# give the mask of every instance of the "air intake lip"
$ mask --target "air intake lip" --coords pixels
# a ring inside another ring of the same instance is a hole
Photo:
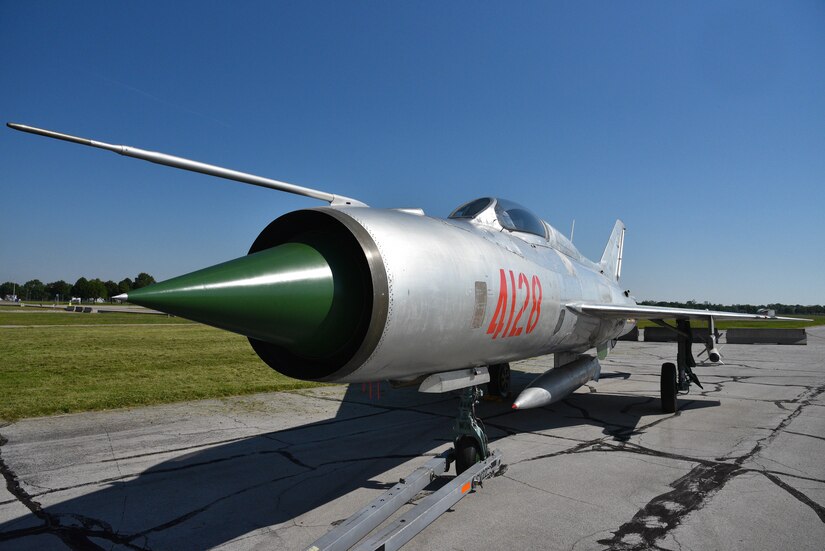
[[[298,243],[311,247],[322,255],[333,272],[335,298],[328,321],[319,329],[316,339],[325,346],[311,346],[290,347],[260,339],[248,338],[255,351],[270,367],[283,374],[297,379],[317,381],[334,381],[352,373],[367,361],[379,344],[385,328],[388,312],[388,280],[382,258],[372,237],[356,220],[336,208],[322,207],[291,212],[275,220],[264,229],[249,249],[252,254],[288,243]],[[330,351],[329,341],[335,344]]]

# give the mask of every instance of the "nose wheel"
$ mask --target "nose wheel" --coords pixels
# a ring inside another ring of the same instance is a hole
[[[464,435],[458,438],[455,443],[455,452],[456,474],[460,474],[476,463],[483,459],[481,453],[478,441],[473,437]]]
[[[486,459],[489,455],[488,440],[481,421],[476,417],[475,408],[483,394],[480,387],[474,386],[463,389],[459,406],[459,413],[454,426],[456,437],[454,442],[455,450],[456,473],[460,474],[468,468],[478,462]]]

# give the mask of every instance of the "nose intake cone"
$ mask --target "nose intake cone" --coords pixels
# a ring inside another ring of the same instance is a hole
[[[336,315],[336,284],[332,268],[323,255],[313,246],[302,243],[286,243],[278,246],[129,292],[129,302],[196,321],[284,347],[300,354],[323,356],[340,344],[335,342],[334,334],[347,316]]]

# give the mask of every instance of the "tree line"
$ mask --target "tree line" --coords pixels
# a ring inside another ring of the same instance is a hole
[[[53,300],[68,301],[74,297],[84,300],[109,299],[117,295],[155,283],[155,279],[149,273],[141,272],[134,280],[128,277],[117,283],[111,280],[103,281],[99,278],[89,279],[81,277],[73,284],[60,280],[49,283],[44,283],[36,278],[21,285],[14,282],[5,282],[0,285],[0,298],[10,295],[16,295],[20,300],[39,301]]]
[[[710,303],[706,301],[701,303],[691,300],[684,302],[658,301],[645,300],[638,304],[652,306],[703,309],[722,311],[738,312],[754,314],[763,309],[775,310],[775,314],[785,314],[808,315],[825,314],[825,305],[791,305],[779,303],[775,303],[764,305],[737,304],[727,305]]]

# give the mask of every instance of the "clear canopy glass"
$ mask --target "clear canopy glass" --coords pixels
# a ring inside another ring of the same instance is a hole
[[[473,219],[488,208],[494,201],[496,217],[501,226],[509,230],[529,233],[546,238],[546,229],[540,218],[523,206],[505,199],[485,197],[473,200],[460,206],[450,215],[450,219]]]

